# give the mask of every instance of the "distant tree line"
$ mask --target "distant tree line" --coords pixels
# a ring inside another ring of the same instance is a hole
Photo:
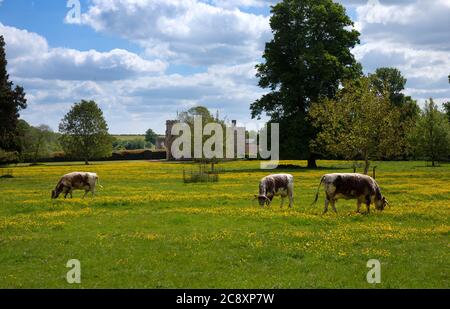
[[[123,136],[113,137],[113,150],[128,150],[149,149],[154,149],[156,144],[156,140],[158,136],[152,129],[148,129],[145,134],[142,138],[127,135]]]

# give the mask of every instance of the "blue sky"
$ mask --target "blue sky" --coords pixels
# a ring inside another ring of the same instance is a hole
[[[219,111],[221,115],[248,125],[251,121],[248,106],[265,92],[257,87],[254,67],[261,59],[264,43],[271,38],[268,22],[271,0],[80,0],[81,16],[75,22],[65,18],[68,12],[67,0],[0,0],[0,34],[4,35],[7,45],[8,68],[12,80],[26,89],[29,106],[21,116],[34,125],[45,123],[56,129],[60,120],[74,102],[84,99],[95,99],[102,108],[112,133],[142,133],[149,127],[163,133],[165,120],[175,117],[176,112],[200,104]],[[382,66],[396,66],[408,79],[406,92],[421,102],[430,97],[442,102],[450,99],[450,90],[446,78],[450,71],[450,0],[340,0],[361,32],[361,44],[352,51],[368,73]]]

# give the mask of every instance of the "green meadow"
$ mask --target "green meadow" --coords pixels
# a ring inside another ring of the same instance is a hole
[[[324,194],[322,188],[318,204],[311,205],[322,174],[333,172],[352,172],[351,162],[337,161],[319,161],[320,169],[288,169],[275,171],[292,173],[295,177],[295,207],[279,209],[280,201],[277,197],[270,208],[260,208],[252,197],[257,193],[259,179],[273,171],[260,170],[258,161],[231,162],[219,164],[223,172],[218,183],[198,184],[184,184],[182,180],[183,169],[196,168],[188,164],[160,162],[98,162],[88,166],[72,163],[11,167],[13,178],[0,178],[0,288],[450,288],[449,222],[450,214],[450,164],[445,164],[435,168],[427,167],[425,162],[377,162],[377,180],[392,206],[379,213],[372,207],[372,214],[356,214],[356,201],[338,201],[338,215],[331,212],[322,216]],[[83,192],[76,191],[73,199],[51,201],[50,194],[61,175],[74,171],[89,171],[98,173],[103,189],[97,188],[97,196],[81,199]],[[81,264],[81,284],[70,284],[66,282],[67,262],[77,258]],[[381,284],[369,284],[366,279],[370,258],[381,261]],[[305,166],[304,161],[287,161],[281,163]]]

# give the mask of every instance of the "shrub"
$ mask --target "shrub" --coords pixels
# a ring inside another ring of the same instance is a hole
[[[185,169],[183,169],[183,182],[186,183],[201,183],[218,182],[219,180],[219,171],[216,169],[212,170],[207,168],[207,164],[199,164],[198,166],[198,170],[196,171],[192,170],[188,172],[187,173]]]

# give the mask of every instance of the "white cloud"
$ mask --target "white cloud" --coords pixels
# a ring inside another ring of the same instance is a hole
[[[356,7],[364,5],[365,5],[372,0],[335,0],[333,1],[338,2],[348,7]],[[379,0],[380,3],[384,5],[407,5],[417,0]],[[446,1],[448,0],[444,0],[442,1]]]
[[[445,4],[449,0],[433,0],[435,1],[423,0],[410,1],[406,4],[400,5],[385,5],[376,0],[371,0],[368,3],[357,8],[358,20],[363,36],[363,41],[377,41],[381,40],[412,45],[421,49],[433,49],[446,50],[450,51],[450,18],[450,6]]]
[[[12,27],[6,26],[0,23],[0,33],[5,37],[9,66],[9,73],[17,77],[32,77],[52,79],[73,80],[110,80],[121,79],[142,74],[151,74],[160,73],[165,70],[167,65],[162,61],[158,60],[148,61],[133,53],[120,49],[114,49],[108,52],[100,52],[93,50],[86,51],[64,48],[50,48],[45,38],[35,33],[30,32]]]
[[[356,7],[358,28],[361,32],[361,45],[357,46],[353,51],[357,59],[363,64],[365,71],[372,72],[377,68],[383,66],[395,67],[401,70],[403,74],[408,80],[405,92],[422,102],[431,96],[441,102],[450,97],[450,88],[448,84],[448,75],[450,71],[450,15],[450,0],[437,0],[431,1],[427,0],[383,1],[372,0]]]
[[[165,120],[174,118],[177,112],[199,104],[206,106],[214,111],[218,110],[221,116],[230,119],[236,119],[241,122],[249,122],[249,104],[262,95],[262,90],[255,85],[254,78],[254,62],[249,64],[227,67],[217,66],[209,68],[207,72],[183,76],[177,74],[142,77],[117,81],[66,81],[30,78],[20,78],[15,81],[25,87],[31,105],[23,112],[24,118],[37,125],[43,119],[55,129],[58,123],[73,103],[82,99],[92,99],[99,103],[109,124],[112,133],[143,132],[150,127],[161,133],[164,132]]]
[[[253,61],[261,56],[261,50],[271,34],[267,17],[243,12],[238,9],[229,9],[194,0],[120,0],[113,2],[106,0],[94,0],[86,13],[82,15],[82,23],[91,26],[97,31],[113,34],[138,43],[146,49],[148,55],[164,57],[172,62],[197,65],[226,64],[236,64],[245,61]]]
[[[216,6],[220,7],[229,8],[257,8],[275,4],[278,0],[211,0],[210,2]]]

